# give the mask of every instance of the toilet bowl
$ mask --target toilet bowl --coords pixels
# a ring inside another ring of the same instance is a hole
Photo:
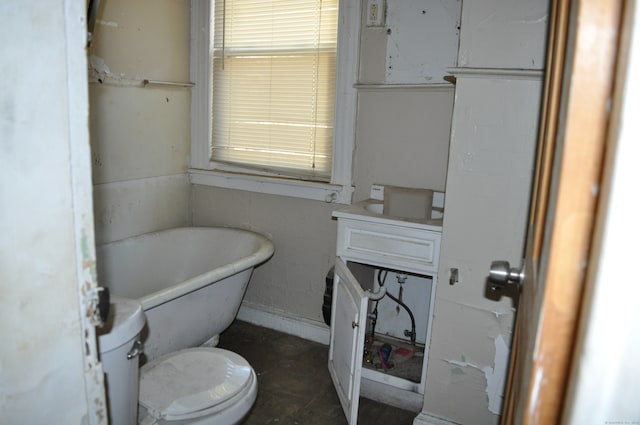
[[[257,381],[255,373],[247,361],[237,354],[224,349],[199,347],[181,350],[161,357],[143,366],[141,372],[139,395],[140,423],[144,425],[159,424],[231,425],[239,423],[252,407],[257,395]]]
[[[130,425],[137,422],[144,425],[180,424],[207,425],[231,425],[239,423],[253,406],[257,395],[257,379],[255,373],[247,361],[239,355],[230,351],[218,348],[199,347],[185,349],[164,355],[146,364],[138,371],[138,346],[136,342],[144,323],[144,315],[139,301],[112,296],[110,321],[118,325],[105,328],[99,338],[101,358],[107,379],[107,390],[110,421],[111,425]],[[118,338],[114,340],[114,331]]]

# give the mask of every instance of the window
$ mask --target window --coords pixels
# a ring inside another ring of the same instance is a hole
[[[335,83],[335,64],[337,37],[337,0],[276,1],[254,0],[215,0],[213,56],[212,158],[218,161],[238,164],[326,181],[330,178],[332,165],[333,123]]]
[[[190,175],[193,183],[211,185],[347,203],[351,196],[351,165],[355,120],[355,94],[357,46],[359,27],[359,2],[344,1],[338,7],[338,0],[192,0],[192,77],[195,84],[192,94],[192,153]]]

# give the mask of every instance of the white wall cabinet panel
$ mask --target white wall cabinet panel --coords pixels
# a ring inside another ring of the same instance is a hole
[[[475,0],[463,2],[458,62],[458,67],[513,69],[540,69],[544,68],[546,41],[546,29],[548,22],[548,2],[527,0]]]
[[[506,373],[507,361],[496,348],[498,343],[509,345],[514,314],[512,299],[505,297],[499,300],[487,298],[486,279],[491,261],[497,258],[519,264],[522,258],[537,134],[538,119],[542,82],[540,78],[522,79],[508,79],[493,77],[466,77],[458,75],[453,121],[440,261],[439,266],[440,274],[448,277],[451,268],[459,268],[459,282],[454,285],[440,285],[436,294],[435,316],[431,341],[434,353],[428,371],[424,411],[463,424],[495,424],[499,417],[503,388],[497,386]],[[465,400],[461,404],[450,400]]]
[[[456,62],[460,24],[460,16],[461,0],[387,0],[387,32],[386,83],[391,84],[425,84],[446,83],[442,78],[448,74],[445,69],[455,66]]]

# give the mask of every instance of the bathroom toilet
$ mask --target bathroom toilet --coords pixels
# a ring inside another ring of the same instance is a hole
[[[112,425],[139,423],[145,425],[177,424],[212,425],[230,425],[239,423],[252,407],[257,395],[257,379],[255,373],[247,361],[238,354],[219,348],[199,347],[180,350],[155,359],[142,367],[138,376],[138,358],[131,358],[131,349],[138,347],[135,343],[142,328],[139,324],[141,314],[144,322],[144,314],[138,301],[116,297],[112,297],[113,321],[119,323],[118,331],[121,335],[123,349],[118,352],[103,350],[103,339],[114,330],[99,336],[100,352],[106,374],[110,421]],[[111,388],[111,382],[127,382],[117,388]],[[129,322],[136,322],[133,327]]]
[[[134,300],[112,296],[108,318],[102,328],[96,329],[100,358],[105,374],[105,381],[109,418],[109,423],[113,425],[130,425],[135,423],[137,414],[138,371],[140,348],[139,335],[145,323],[145,317],[140,303]]]
[[[237,354],[224,349],[199,347],[181,350],[161,357],[143,366],[140,373],[139,410],[140,424],[178,424],[223,425],[239,423],[251,408],[257,396],[257,381],[255,373],[247,361]]]

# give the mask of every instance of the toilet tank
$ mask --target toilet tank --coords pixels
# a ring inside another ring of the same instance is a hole
[[[97,330],[99,353],[105,375],[105,381],[109,418],[109,424],[114,425],[129,425],[137,423],[139,353],[141,355],[140,333],[145,323],[145,317],[140,303],[136,300],[112,296],[108,320],[103,327]]]

